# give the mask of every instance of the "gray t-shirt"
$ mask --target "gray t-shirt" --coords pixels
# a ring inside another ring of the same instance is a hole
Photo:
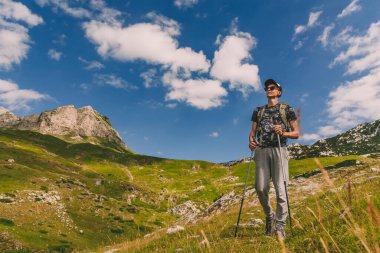
[[[260,143],[260,147],[278,147],[278,142],[276,134],[273,129],[273,125],[276,124],[276,125],[280,124],[285,131],[289,131],[285,125],[281,118],[280,109],[280,102],[274,106],[270,107],[266,106],[260,122],[258,123],[256,131],[256,139]],[[293,121],[297,119],[297,117],[292,107],[286,104],[285,110],[285,114],[288,122]],[[252,115],[251,121],[256,122],[258,121],[258,112],[260,107],[257,107],[254,111]],[[280,136],[280,140],[281,146],[286,146],[287,138]]]

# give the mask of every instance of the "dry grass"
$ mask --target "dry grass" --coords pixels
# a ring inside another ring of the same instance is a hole
[[[345,178],[337,177],[333,180],[318,160],[315,162],[321,171],[321,176],[325,183],[321,194],[309,198],[293,206],[292,218],[294,222],[293,226],[294,236],[289,235],[285,241],[263,235],[263,227],[254,228],[250,227],[241,227],[238,238],[234,238],[234,231],[237,214],[239,209],[238,205],[226,212],[202,221],[197,224],[185,226],[186,230],[168,236],[163,229],[149,237],[113,246],[121,252],[176,252],[227,252],[364,252],[379,252],[380,227],[378,206],[379,198],[376,194],[379,190],[366,183],[360,185],[354,182],[348,174]],[[248,219],[247,210],[245,206],[242,216],[242,220]],[[260,206],[250,206],[255,209],[260,210]],[[253,202],[248,198],[246,206]],[[370,190],[377,190],[373,194]],[[363,204],[366,208],[362,208]]]

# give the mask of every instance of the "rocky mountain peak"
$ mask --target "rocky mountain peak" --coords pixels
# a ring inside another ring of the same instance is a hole
[[[1,106],[0,107],[0,115],[4,114],[8,112],[10,111],[5,108]]]
[[[375,153],[380,151],[380,131],[378,131],[380,124],[380,120],[376,120],[374,121],[360,124],[353,128],[336,136],[319,140],[312,145],[307,145],[295,144],[289,145],[288,150],[290,151],[291,157],[299,159],[309,157],[332,156],[338,156],[358,154]]]
[[[17,117],[6,109],[2,107],[0,109],[0,127],[13,128],[24,130],[31,130],[40,132],[46,134],[69,137],[72,141],[100,143],[99,139],[115,143],[122,147],[126,147],[126,145],[116,130],[113,129],[108,118],[100,114],[90,106],[85,106],[81,108],[77,108],[73,105],[68,105],[66,106],[62,106],[52,110],[45,111],[40,114],[36,114],[28,116],[23,116]]]

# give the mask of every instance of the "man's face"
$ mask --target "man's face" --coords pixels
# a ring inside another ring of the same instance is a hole
[[[265,88],[267,96],[268,97],[276,97],[280,96],[281,92],[276,85],[272,84],[269,85]]]

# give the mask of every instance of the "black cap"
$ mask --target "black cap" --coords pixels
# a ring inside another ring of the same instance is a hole
[[[273,79],[267,79],[265,82],[265,87],[270,86],[268,85],[272,84],[276,85],[281,92],[281,93],[280,97],[282,94],[282,86]]]

